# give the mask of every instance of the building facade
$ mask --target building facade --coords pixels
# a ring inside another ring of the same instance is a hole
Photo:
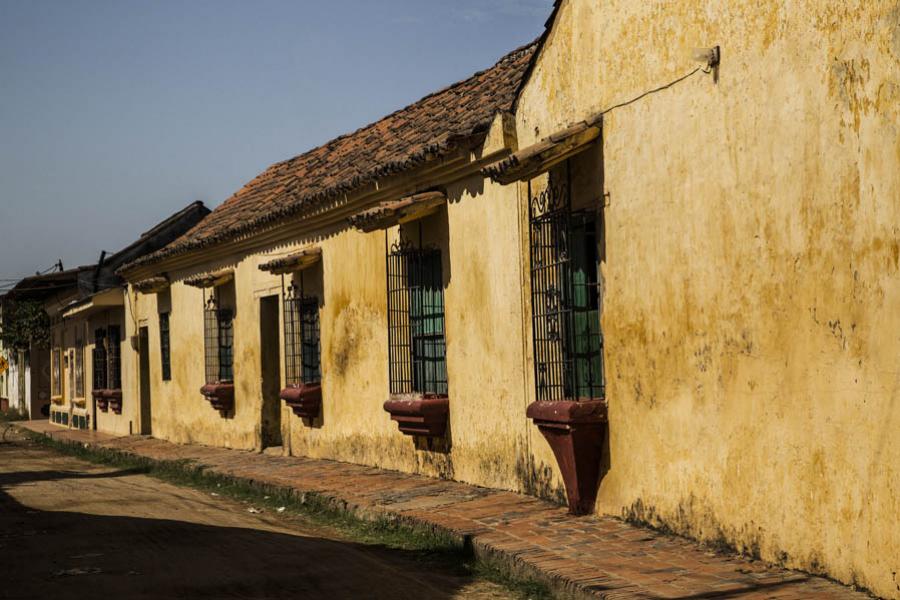
[[[896,373],[900,308],[898,249],[900,214],[900,15],[884,3],[667,3],[557,1],[545,35],[484,71],[353,133],[269,168],[177,240],[126,265],[119,336],[126,343],[122,394],[141,399],[143,431],[171,441],[257,450],[280,446],[286,454],[347,461],[529,493],[568,502],[574,512],[594,511],[643,521],[897,597],[900,548],[900,414]]]

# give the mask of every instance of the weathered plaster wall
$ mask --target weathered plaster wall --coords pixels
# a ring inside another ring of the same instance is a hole
[[[397,229],[365,234],[352,230],[327,231],[258,253],[223,258],[186,271],[170,273],[174,285],[164,294],[130,293],[138,324],[149,328],[153,436],[174,441],[254,449],[260,448],[261,385],[259,334],[259,298],[282,293],[282,278],[259,271],[258,265],[312,243],[322,245],[322,264],[306,272],[305,287],[322,289],[320,312],[323,397],[322,416],[309,424],[282,407],[282,429],[285,451],[296,455],[341,460],[524,491],[532,488],[533,464],[529,452],[531,431],[524,413],[528,401],[523,374],[523,296],[520,265],[510,259],[521,245],[516,187],[497,186],[476,175],[448,187],[449,206],[422,221],[424,239],[443,249],[451,431],[444,440],[417,440],[401,434],[382,406],[389,394],[388,375],[385,242],[396,237]],[[237,312],[234,321],[236,408],[233,418],[221,418],[198,393],[204,378],[203,358],[202,291],[183,285],[182,280],[196,273],[234,267]],[[172,381],[161,381],[158,311],[170,310]],[[133,361],[133,394],[137,395],[137,357]]]
[[[349,461],[510,489],[525,489],[522,474],[527,448],[522,369],[522,321],[519,266],[508,261],[518,244],[516,190],[485,184],[475,176],[449,187],[447,209],[422,221],[424,242],[437,244],[443,251],[450,410],[450,432],[446,439],[427,442],[402,435],[382,407],[389,394],[388,376],[385,244],[396,239],[397,230],[364,234],[347,230],[322,241],[324,300],[321,310],[323,394],[323,416],[311,426],[290,414],[291,446],[293,454]],[[416,240],[418,235],[417,224],[407,226]]]
[[[235,406],[233,413],[222,417],[199,392],[205,381],[203,316],[205,291],[185,285],[181,280],[197,272],[173,273],[174,283],[165,294],[162,302],[157,294],[142,294],[131,290],[137,316],[137,325],[148,327],[150,358],[151,431],[153,436],[181,443],[193,443],[243,449],[255,449],[260,447],[260,372],[258,356],[259,335],[258,310],[253,301],[253,287],[257,277],[249,264],[236,264],[234,290],[237,303],[233,321],[234,343]],[[159,328],[159,314],[160,310],[169,312],[171,372],[171,381],[162,380]],[[132,362],[134,394],[139,395],[138,358],[136,352]],[[234,266],[235,260],[223,262]],[[223,267],[217,263],[214,269]]]
[[[900,270],[900,4],[896,2],[662,2],[567,0],[518,109],[519,142],[522,147],[591,113],[668,82],[692,69],[691,48],[721,44],[723,60],[718,84],[700,75],[605,115],[603,145],[606,201],[605,331],[610,419],[610,470],[601,484],[598,511],[643,519],[703,539],[722,540],[763,557],[863,585],[881,595],[900,599]]]

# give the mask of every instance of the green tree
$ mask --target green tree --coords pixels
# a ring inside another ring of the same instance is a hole
[[[41,302],[35,301],[7,301],[2,308],[2,318],[0,318],[0,340],[6,348],[27,350],[32,344],[45,345],[49,340],[49,328],[50,322]]]

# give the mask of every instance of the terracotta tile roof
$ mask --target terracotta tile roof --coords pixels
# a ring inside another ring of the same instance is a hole
[[[492,67],[469,78],[425,97],[417,102],[357,131],[337,138],[304,154],[271,166],[218,207],[199,224],[163,249],[131,263],[127,268],[158,262],[164,258],[235,239],[239,236],[265,228],[283,219],[315,209],[331,198],[357,189],[379,178],[409,170],[427,161],[442,157],[459,148],[470,147],[483,139],[496,113],[510,110],[537,45],[533,42],[506,55]]]

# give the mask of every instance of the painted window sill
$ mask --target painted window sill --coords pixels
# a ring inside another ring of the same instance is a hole
[[[234,409],[234,383],[230,382],[214,382],[208,383],[201,387],[200,392],[211,405],[222,414],[229,412]]]
[[[322,391],[321,382],[310,383],[292,384],[280,391],[280,398],[291,408],[295,415],[302,418],[309,419],[314,419],[319,416],[321,408],[322,398]]]
[[[445,396],[414,394],[393,394],[384,404],[384,410],[390,414],[392,420],[397,421],[400,432],[413,436],[440,437],[444,435],[449,415],[449,398]]]
[[[96,401],[98,409],[106,413],[110,407],[117,415],[122,413],[122,389],[94,389],[92,395]]]
[[[607,419],[607,402],[602,399],[584,399],[586,400],[535,401],[526,408],[526,416],[533,421],[547,441],[557,460],[566,489],[569,512],[575,516],[593,513],[601,470],[601,463]]]

